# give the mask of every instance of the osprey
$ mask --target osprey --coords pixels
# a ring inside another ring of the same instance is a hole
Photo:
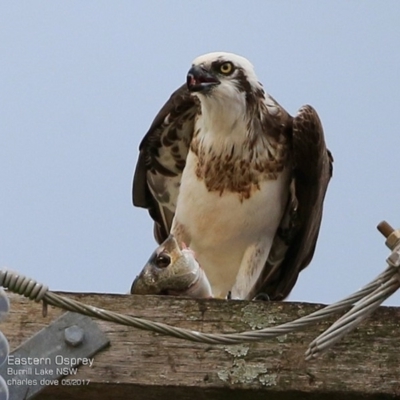
[[[321,222],[325,193],[332,174],[332,155],[326,148],[322,126],[316,111],[309,105],[303,106],[295,117],[290,116],[263,88],[256,76],[252,65],[246,58],[230,53],[217,52],[204,55],[195,59],[187,75],[187,82],[173,93],[156,117],[142,141],[133,181],[133,204],[146,208],[155,222],[155,239],[161,244],[171,232],[179,243],[183,242],[194,251],[210,282],[214,296],[225,297],[230,293],[232,298],[251,299],[260,294],[266,295],[270,300],[281,300],[288,296],[296,282],[299,272],[309,264],[314,252]]]

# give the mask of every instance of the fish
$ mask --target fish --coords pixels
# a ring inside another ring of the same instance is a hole
[[[171,233],[167,238],[153,253],[139,275],[136,278],[132,284],[130,293],[138,295],[161,295],[182,296],[196,298],[212,298],[213,296],[210,284],[204,271],[199,264],[196,259],[195,253],[182,242],[181,247]]]

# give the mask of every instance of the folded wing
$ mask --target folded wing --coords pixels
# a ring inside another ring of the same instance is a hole
[[[140,152],[134,175],[132,196],[134,206],[146,208],[155,222],[154,229],[155,237],[159,244],[168,237],[175,211],[181,178],[194,129],[194,119],[199,107],[198,100],[189,93],[185,84],[175,91],[157,115],[141,143],[139,148]]]
[[[272,300],[281,300],[287,297],[295,284],[297,280],[299,272],[309,264],[313,256],[319,232],[323,210],[323,203],[328,184],[332,175],[333,165],[333,158],[325,143],[322,125],[317,113],[312,107],[307,105],[301,108],[292,122],[291,153],[292,165],[292,174],[288,204],[272,246],[268,259],[260,276],[256,283],[250,291],[247,298],[251,299],[260,293],[264,293]]]

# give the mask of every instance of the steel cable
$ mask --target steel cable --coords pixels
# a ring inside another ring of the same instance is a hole
[[[375,309],[400,286],[399,280],[392,279],[398,270],[393,267],[389,267],[370,283],[355,293],[336,303],[325,307],[299,319],[276,326],[246,332],[220,334],[212,333],[207,334],[192,330],[180,328],[142,318],[125,315],[88,305],[62,296],[50,291],[47,286],[41,284],[29,278],[9,270],[0,270],[0,285],[15,293],[17,293],[36,301],[43,301],[48,304],[70,311],[76,312],[103,320],[137,328],[195,342],[211,344],[238,344],[271,338],[301,330],[347,308],[352,305],[357,304],[349,313],[342,317],[310,345],[310,349],[307,352],[307,357],[312,358],[331,347],[335,343],[349,330],[353,329]]]

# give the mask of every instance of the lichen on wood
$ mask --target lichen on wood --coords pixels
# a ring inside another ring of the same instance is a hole
[[[398,344],[398,331],[400,324],[400,308],[381,307],[365,322],[319,359],[305,362],[304,354],[309,343],[333,322],[334,317],[303,331],[260,342],[237,345],[210,345],[185,341],[102,321],[96,321],[111,341],[111,346],[95,356],[94,367],[82,366],[75,378],[90,379],[90,385],[83,387],[49,387],[37,398],[42,399],[121,399],[132,398],[136,400],[165,398],[184,399],[286,399],[385,399],[400,395],[400,380]],[[67,296],[94,306],[204,332],[233,332],[258,329],[290,321],[317,310],[322,305],[282,302],[256,302],[173,298],[174,297],[97,294],[61,293]],[[11,348],[15,348],[60,315],[62,310],[50,307],[46,319],[42,315],[41,305],[17,295],[11,295],[11,313],[0,329],[9,340]]]

